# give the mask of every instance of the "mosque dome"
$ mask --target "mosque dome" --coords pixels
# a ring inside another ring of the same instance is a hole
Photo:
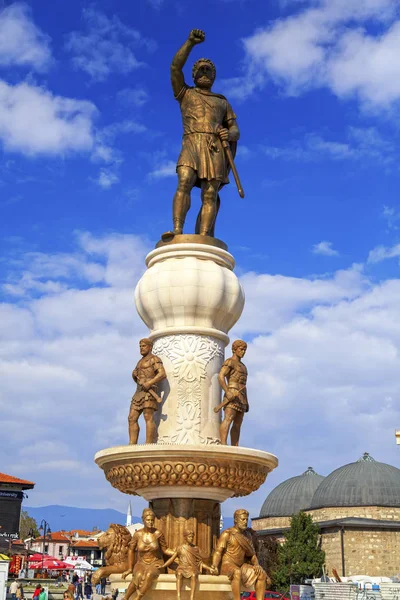
[[[400,469],[393,466],[375,461],[367,452],[358,461],[345,465],[335,470],[321,482],[314,494],[309,509],[315,509],[329,507],[381,506],[400,507]]]
[[[305,510],[309,509],[311,501],[317,488],[325,478],[314,471],[311,466],[301,475],[293,477],[283,482],[271,491],[263,503],[260,513],[260,518],[269,517],[278,517],[291,516],[301,510]]]

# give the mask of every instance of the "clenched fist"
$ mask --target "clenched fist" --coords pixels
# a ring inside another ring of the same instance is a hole
[[[190,42],[194,44],[198,44],[204,42],[205,38],[205,32],[199,29],[193,29],[190,33],[188,38]]]

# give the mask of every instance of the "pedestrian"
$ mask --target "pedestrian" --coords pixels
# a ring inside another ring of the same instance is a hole
[[[9,591],[9,592],[11,595],[12,600],[16,600],[16,595],[18,587],[18,584],[16,580],[13,580],[10,586]]]
[[[82,583],[81,580],[78,580],[75,586],[75,600],[78,600],[83,599]]]
[[[37,584],[35,589],[33,593],[32,599],[34,600],[38,600],[39,598],[41,587],[41,583]]]
[[[47,600],[47,595],[46,591],[44,587],[41,587],[40,593],[39,595],[39,599],[37,600]]]
[[[84,593],[87,599],[87,600],[91,600],[92,592],[93,594],[92,586],[89,580],[87,580],[84,587]]]
[[[74,600],[74,596],[69,589],[65,591],[64,590],[63,596],[63,600]]]
[[[24,599],[24,595],[22,583],[19,583],[18,586],[17,590],[16,595],[17,600],[22,600]]]
[[[112,591],[112,600],[117,600],[117,599],[119,592],[118,588],[114,588]]]
[[[101,588],[101,592],[100,592],[103,597],[105,595],[106,585],[106,578],[104,577],[103,576],[100,580]]]
[[[79,577],[75,571],[72,577],[72,583],[75,584],[79,581]]]

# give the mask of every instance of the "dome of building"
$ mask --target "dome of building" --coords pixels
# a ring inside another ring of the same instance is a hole
[[[400,469],[393,466],[375,461],[367,452],[358,461],[342,466],[331,473],[317,488],[312,499],[310,508],[315,509],[329,507],[385,506],[392,507],[400,507]]]
[[[267,517],[280,517],[291,516],[301,510],[305,510],[309,509],[311,501],[318,486],[324,479],[324,477],[316,473],[311,466],[301,475],[293,477],[283,482],[273,489],[267,497],[262,506],[260,513],[260,518]]]

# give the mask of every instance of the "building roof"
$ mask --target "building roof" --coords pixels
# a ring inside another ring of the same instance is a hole
[[[89,548],[94,547],[98,548],[99,546],[98,542],[94,540],[76,540],[78,541],[73,541],[71,545],[75,548],[76,547],[80,547]]]
[[[25,480],[0,472],[0,484],[4,484],[11,485],[18,487],[17,486],[23,489],[30,489],[34,487],[35,483],[31,482],[32,481]]]
[[[310,507],[312,509],[331,507],[383,506],[400,507],[400,469],[393,466],[375,461],[367,452],[358,461],[345,465],[335,470],[320,483],[313,496]]]
[[[324,477],[316,473],[311,466],[302,475],[296,476],[284,481],[271,491],[264,502],[259,515],[260,518],[271,517],[291,516],[299,511],[308,509],[314,494],[317,488],[324,479]]]
[[[57,531],[55,532],[51,532],[50,534],[46,534],[46,542],[48,541],[53,542],[55,541],[70,542],[70,537],[68,536],[68,532],[62,531]],[[43,536],[41,536],[36,538],[35,537],[35,541],[43,541]]]

